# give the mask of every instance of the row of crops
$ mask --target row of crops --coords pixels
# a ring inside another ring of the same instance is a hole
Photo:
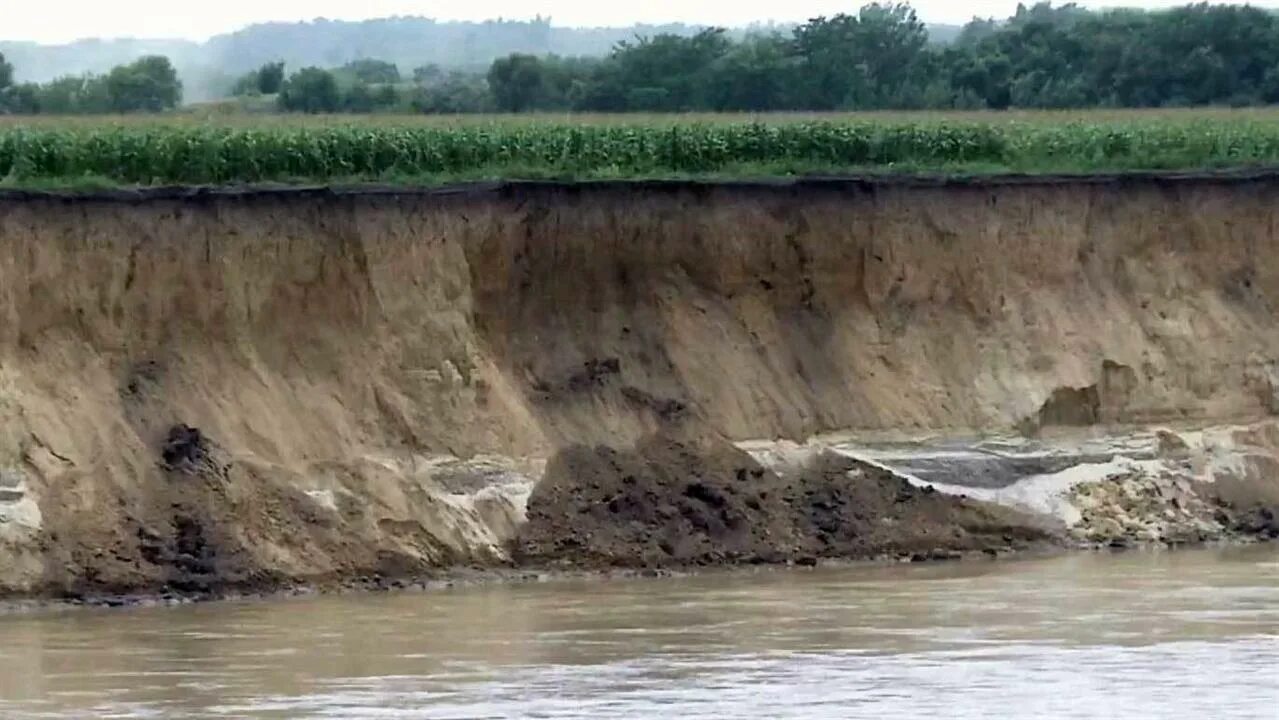
[[[672,125],[578,125],[566,124],[424,126],[216,127],[193,125],[0,127],[0,179],[9,184],[96,179],[123,184],[217,184],[267,182],[386,181],[489,177],[644,177],[706,174],[974,169],[1054,172],[1130,169],[1182,169],[1279,164],[1279,123],[1260,120],[1169,123],[1154,119],[1135,121],[1024,123],[965,121],[817,121],[770,125],[756,122]]]

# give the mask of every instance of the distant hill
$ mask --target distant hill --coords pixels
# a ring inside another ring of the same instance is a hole
[[[26,42],[0,42],[0,50],[14,66],[17,80],[42,82],[66,75],[104,72],[115,66],[148,54],[166,55],[174,62],[187,86],[187,101],[207,100],[224,94],[235,77],[270,61],[281,60],[294,69],[310,65],[334,67],[359,58],[376,58],[396,63],[404,72],[429,63],[445,67],[482,69],[499,57],[515,52],[569,56],[595,56],[607,54],[616,43],[639,36],[663,33],[691,35],[702,26],[675,24],[601,28],[555,27],[548,18],[525,21],[444,22],[422,17],[396,17],[362,21],[334,21],[322,19],[307,22],[258,24],[199,43],[184,40],[90,39],[59,45],[42,45]],[[933,26],[934,41],[949,42],[958,34],[958,26]],[[771,25],[734,29],[733,34],[772,30],[788,31],[789,26]]]

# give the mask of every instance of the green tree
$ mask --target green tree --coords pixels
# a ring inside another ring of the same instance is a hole
[[[955,45],[961,47],[970,47],[991,36],[998,32],[1000,24],[993,19],[974,18],[964,25],[955,41]]]
[[[368,113],[395,107],[399,102],[399,93],[393,85],[373,85],[362,83],[357,83],[347,90],[342,99],[341,104],[343,110],[347,112],[360,113]]]
[[[232,90],[232,94],[236,96],[257,95],[273,95],[279,92],[285,77],[285,64],[281,61],[263,64],[263,66],[238,78]]]
[[[487,75],[487,80],[497,109],[506,112],[520,112],[536,109],[545,94],[546,74],[542,60],[531,55],[517,53],[494,61]]]
[[[627,109],[641,111],[682,111],[709,107],[714,65],[730,51],[732,45],[723,28],[708,28],[691,37],[684,37],[672,34],[661,34],[619,44],[611,57],[618,69],[612,80],[621,84],[627,91]]]
[[[955,90],[957,107],[969,109],[976,108],[1003,109],[1008,107],[1011,101],[1010,81],[1011,63],[1000,51],[948,51],[941,64],[949,70],[950,86]]]
[[[493,101],[487,83],[483,75],[453,71],[426,85],[420,86],[414,90],[409,100],[409,106],[417,112],[435,114],[481,113],[494,110]]]
[[[65,76],[40,86],[38,95],[40,112],[52,114],[81,114],[110,112],[113,108],[105,78],[92,76]]]
[[[399,90],[393,85],[383,85],[377,91],[375,95],[375,102],[377,106],[382,109],[387,109],[395,107],[399,105],[401,100],[401,95]]]
[[[363,83],[357,83],[344,93],[341,102],[341,109],[346,112],[359,113],[368,113],[374,109],[374,99],[368,85]]]
[[[3,91],[13,84],[13,65],[7,61],[3,53],[0,53],[0,91]]]
[[[257,88],[260,93],[266,95],[277,94],[282,87],[285,77],[285,64],[282,60],[263,65],[257,72]]]
[[[400,82],[400,74],[397,66],[393,63],[375,59],[365,59],[351,61],[337,70],[336,74],[353,83],[378,84],[391,84]]]
[[[258,85],[258,74],[256,70],[243,75],[236,79],[231,89],[231,96],[236,97],[252,96],[259,94]]]
[[[0,112],[5,112],[22,115],[32,115],[47,111],[42,107],[40,85],[33,83],[21,83],[19,84],[12,84],[0,91]]]
[[[300,70],[289,77],[282,86],[278,99],[281,108],[288,111],[313,113],[334,112],[338,109],[342,101],[337,82],[332,73],[316,67],[308,67]]]
[[[862,108],[888,107],[894,104],[892,100],[908,85],[920,88],[928,81],[921,71],[928,44],[927,29],[908,5],[872,3],[862,8],[856,16],[841,14],[830,18],[818,17],[794,30],[794,49],[800,60],[805,105],[814,109]]]
[[[413,80],[416,84],[424,87],[428,87],[440,84],[446,80],[446,74],[441,66],[434,64],[429,64],[418,67],[413,70]]]
[[[12,87],[13,73],[13,67],[0,52],[0,113],[32,112],[24,109],[25,104],[24,99],[18,97]]]
[[[146,56],[132,63],[115,67],[104,79],[106,92],[111,110],[117,112],[158,112],[176,107],[181,100],[182,86],[175,69],[167,58],[162,56]]]
[[[747,110],[760,111],[781,110],[793,106],[792,87],[796,80],[795,64],[789,52],[789,42],[784,36],[777,34],[747,37],[713,63],[709,70],[710,79],[707,94],[711,108],[721,111],[738,111]]]

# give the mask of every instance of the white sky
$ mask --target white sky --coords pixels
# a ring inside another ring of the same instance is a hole
[[[641,22],[678,21],[703,24],[742,25],[755,21],[795,21],[821,14],[856,11],[862,0],[455,0],[429,2],[424,0],[152,0],[0,0],[0,39],[58,43],[86,37],[180,37],[200,40],[256,22],[309,20],[319,17],[334,19],[361,19],[399,15],[422,15],[443,20],[452,19],[528,18],[538,14],[551,17],[556,26],[615,26]],[[926,22],[961,23],[975,15],[1005,17],[1012,13],[1018,0],[914,0],[913,5]],[[1168,7],[1187,4],[1190,0],[1077,0],[1080,5],[1091,7],[1131,6]],[[1255,0],[1252,5],[1279,8],[1279,0]]]

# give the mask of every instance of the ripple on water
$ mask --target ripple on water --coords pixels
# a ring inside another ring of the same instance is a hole
[[[592,583],[572,582],[474,588],[444,593],[329,598],[56,617],[16,616],[0,619],[0,718],[456,718],[461,717],[646,718],[678,712],[680,719],[901,717],[1154,718],[1275,718],[1279,701],[1279,573],[1274,548],[1225,553],[1094,555],[954,568],[850,568]]]

